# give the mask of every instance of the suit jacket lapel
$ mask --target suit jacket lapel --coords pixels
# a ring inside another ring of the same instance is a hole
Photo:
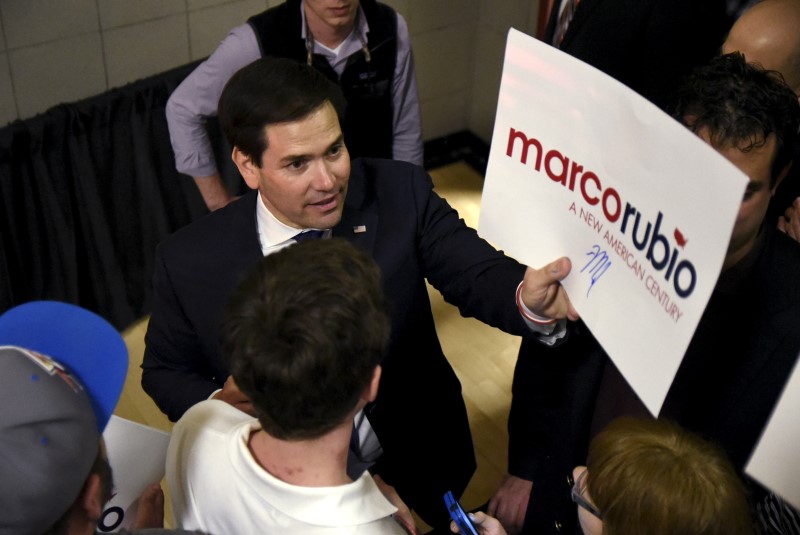
[[[349,210],[345,209],[340,223],[333,230],[333,237],[343,238],[369,252],[373,251],[377,234],[378,219],[376,214],[366,213],[359,210]]]
[[[231,207],[234,212],[230,226],[237,231],[229,234],[233,237],[228,244],[231,249],[229,253],[230,261],[235,264],[239,264],[245,258],[245,265],[252,266],[263,257],[258,233],[256,213],[257,191],[253,191],[244,196]]]
[[[378,214],[373,210],[367,210],[361,209],[367,196],[362,183],[351,180],[346,199],[341,221],[332,231],[333,237],[343,238],[369,252],[374,250],[378,227]]]

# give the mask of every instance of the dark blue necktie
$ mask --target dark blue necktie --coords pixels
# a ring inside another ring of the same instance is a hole
[[[348,452],[347,471],[349,477],[355,481],[360,477],[362,473],[375,463],[373,462],[365,461],[362,457],[362,452],[360,446],[359,433],[355,423],[353,425]]]
[[[324,235],[325,231],[321,230],[308,230],[299,233],[292,237],[293,240],[299,243],[299,242],[307,240],[320,239]]]

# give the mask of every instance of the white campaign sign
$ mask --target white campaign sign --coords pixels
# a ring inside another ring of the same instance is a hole
[[[164,478],[166,455],[170,435],[162,431],[112,415],[103,434],[115,484],[113,497],[106,505],[98,526],[99,532],[115,532],[123,528],[130,528],[135,517],[138,506],[138,498],[150,484],[159,482]]]
[[[797,409],[800,405],[800,365],[796,365],[791,375],[750,460],[745,468],[745,472],[779,495],[796,508],[800,509],[800,465],[797,461],[798,445],[800,441],[800,421],[797,417]]]
[[[509,33],[491,150],[483,193],[479,230],[482,236],[526,264],[538,268],[563,255],[572,260],[572,272],[563,284],[582,318],[649,410],[657,415],[716,282],[748,178],[712,148],[645,99],[603,73],[554,48],[512,29]]]

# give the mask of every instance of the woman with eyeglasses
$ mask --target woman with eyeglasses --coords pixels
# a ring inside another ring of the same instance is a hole
[[[754,533],[754,528],[743,484],[723,452],[712,444],[668,421],[626,418],[614,421],[591,441],[586,467],[575,467],[572,498],[578,505],[578,518],[585,535],[665,535],[669,534],[696,535],[733,535]]]
[[[743,484],[723,452],[714,445],[668,421],[661,420],[622,418],[613,422],[594,438],[590,444],[586,466],[578,466],[573,471],[572,499],[577,503],[580,526],[585,535],[750,535],[756,533]],[[505,531],[497,520],[483,513],[475,513],[472,518],[479,535],[505,535]]]

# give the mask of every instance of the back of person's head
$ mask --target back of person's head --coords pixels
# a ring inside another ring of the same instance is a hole
[[[108,500],[111,491],[110,468],[100,446],[101,434],[117,403],[127,374],[128,354],[123,339],[113,326],[95,314],[76,306],[57,302],[40,301],[23,304],[0,315],[0,460],[0,505],[0,535],[40,535],[44,533],[62,533],[90,475],[97,474],[100,479],[102,500]]]
[[[734,535],[755,533],[743,484],[722,450],[708,442],[670,422],[662,420],[623,418],[614,421],[591,441],[587,462],[587,489],[592,500],[603,516],[603,535]]]
[[[341,124],[345,107],[345,101],[340,88],[317,70],[303,63],[283,58],[263,57],[238,70],[227,83],[221,95],[218,108],[219,121],[229,143],[260,165],[263,153],[267,148],[265,129],[270,125],[297,121],[304,118],[327,102],[333,106]]]
[[[800,96],[800,31],[800,0],[761,0],[750,7],[735,21],[722,47],[723,54],[738,51],[743,53],[747,61],[758,64],[766,69],[778,71],[797,95]]]
[[[800,121],[800,105],[796,96],[779,74],[748,63],[740,53],[732,53],[714,58],[707,64],[696,69],[684,82],[678,94],[672,115],[696,133],[706,130],[714,147],[721,148],[735,147],[744,152],[765,145],[770,135],[776,135],[776,154],[772,166],[772,177],[773,185],[784,168],[790,163]]]
[[[350,243],[339,239],[305,241],[265,257],[236,289],[228,305],[223,318],[221,340],[223,351],[230,362],[233,377],[239,387],[251,400],[264,430],[273,437],[284,440],[312,439],[322,436],[346,420],[368,387],[387,345],[390,325],[382,290],[379,269],[370,256]]]

